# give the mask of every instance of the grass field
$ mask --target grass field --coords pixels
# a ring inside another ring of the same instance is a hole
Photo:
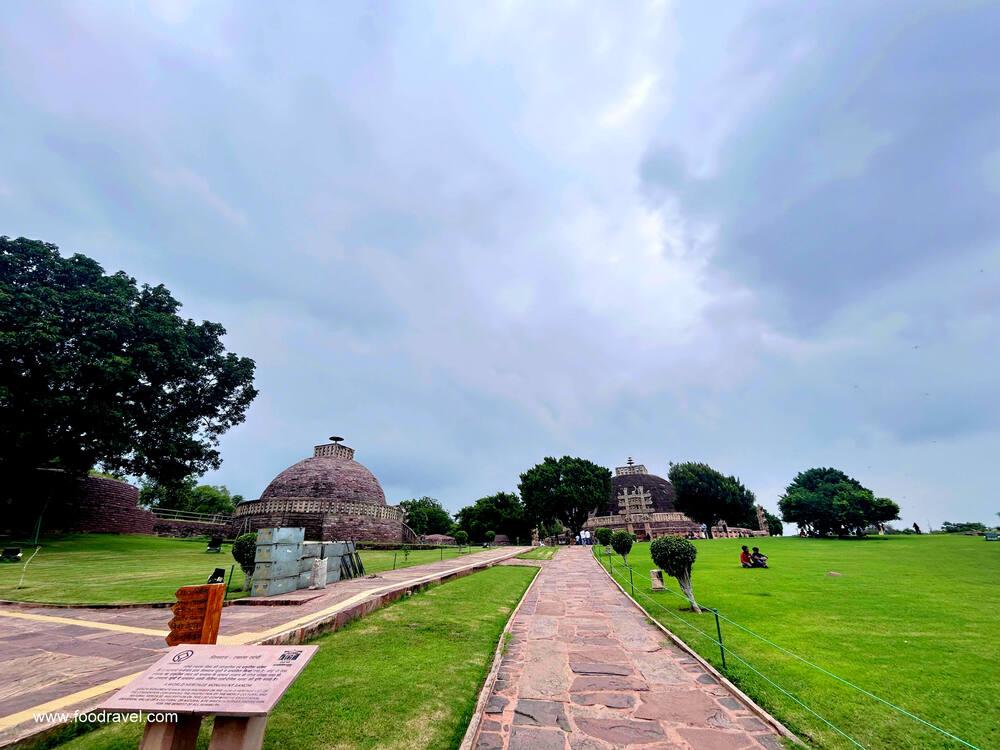
[[[532,567],[498,566],[437,586],[390,605],[335,632],[311,641],[321,648],[269,718],[264,750],[315,750],[319,748],[409,750],[456,748],[460,744],[506,621],[536,572]],[[64,750],[135,750],[142,728],[134,725],[110,725],[58,746]],[[208,728],[203,728],[198,750],[207,748]]]
[[[538,560],[549,560],[553,558],[558,550],[558,547],[550,546],[540,546],[534,548],[531,550],[517,555],[517,557],[521,559]]]
[[[177,588],[184,585],[204,583],[216,567],[228,569],[235,564],[229,544],[224,544],[222,554],[205,554],[206,539],[177,539],[135,535],[79,534],[43,540],[41,550],[28,565],[23,588],[17,588],[24,564],[0,563],[0,599],[37,602],[106,604],[170,602]],[[460,556],[457,546],[441,550],[411,550],[407,557],[400,551],[395,552],[397,569]],[[390,550],[362,550],[360,553],[367,572],[375,573],[393,569],[394,552]],[[233,574],[233,588],[243,588],[244,577],[237,564]],[[33,548],[24,546],[24,561],[32,554]],[[466,554],[478,548],[463,547],[460,554]],[[243,595],[235,592],[230,598]]]
[[[785,538],[757,540],[770,561],[769,570],[743,569],[737,563],[741,540],[700,540],[692,584],[700,605],[718,607],[720,614],[825,669],[983,749],[1000,747],[1000,544],[962,536],[889,536],[857,540],[824,540]],[[824,748],[858,748],[734,657],[739,656],[866,748],[919,749],[968,747],[914,721],[723,621],[723,638],[729,652],[727,676],[801,736]],[[719,668],[721,663],[713,616],[682,611],[687,605],[673,579],[666,579],[669,592],[651,593],[649,544],[637,544],[629,555],[638,601],[658,620]],[[615,557],[615,575],[628,591],[628,572]]]

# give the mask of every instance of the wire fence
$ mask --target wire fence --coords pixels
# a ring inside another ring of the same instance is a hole
[[[690,631],[719,649],[722,672],[729,677],[735,677],[727,665],[727,656],[747,669],[852,745],[863,750],[870,750],[856,738],[824,716],[788,689],[763,672],[743,655],[735,652],[723,639],[722,621],[801,664],[874,701],[899,715],[911,720],[947,739],[963,747],[978,750],[984,749],[825,668],[720,613],[717,608],[707,607],[699,603],[699,607],[713,615],[716,628],[715,635],[693,624],[687,619],[655,599],[651,585],[648,593],[643,589],[642,576],[637,588],[633,568],[623,561],[616,565],[613,555],[607,550],[603,560],[601,554],[602,548],[594,547],[594,555],[612,578],[642,606],[640,599],[653,607],[656,613],[665,613]],[[669,589],[665,584],[662,592],[681,599],[690,604],[686,595]]]

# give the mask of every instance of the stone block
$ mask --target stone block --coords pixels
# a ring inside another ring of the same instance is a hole
[[[300,563],[296,560],[290,561],[266,562],[257,562],[255,565],[254,580],[274,580],[300,575]]]
[[[651,587],[652,591],[662,591],[665,589],[663,575],[663,571],[656,569],[650,570]]]
[[[288,543],[262,544],[258,543],[255,556],[255,562],[273,562],[294,561],[297,565],[302,555],[302,543]]]
[[[304,572],[298,574],[298,580],[297,589],[305,589],[310,587],[311,579],[311,570]]]
[[[288,593],[295,591],[298,587],[298,575],[292,577],[277,579],[253,581],[251,596],[257,597],[262,596],[270,596]]]
[[[302,548],[302,558],[317,558],[322,556],[323,546],[323,542],[304,542]]]
[[[304,527],[292,528],[293,527],[260,528],[257,533],[257,541],[258,545],[283,544],[303,544],[305,537],[305,531]]]

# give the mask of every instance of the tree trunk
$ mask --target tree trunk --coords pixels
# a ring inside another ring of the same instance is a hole
[[[695,613],[701,613],[701,610],[697,603],[693,594],[691,583],[690,572],[688,572],[677,578],[680,587],[691,603],[692,609]]]

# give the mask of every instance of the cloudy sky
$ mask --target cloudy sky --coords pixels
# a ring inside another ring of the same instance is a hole
[[[660,474],[675,460],[702,460],[741,477],[770,509],[798,469],[836,465],[902,505],[904,523],[994,519],[1000,505],[992,470],[1000,453],[1000,56],[996,41],[1000,7],[978,2],[800,2],[198,3],[166,0],[152,3],[4,3],[0,25],[0,234],[44,239],[173,290],[189,316],[223,322],[231,349],[257,360],[259,396],[243,423],[222,440],[224,467],[207,478],[255,498],[273,475],[332,433],[343,435],[380,479],[391,502],[428,493],[454,510],[482,495],[516,487],[518,473],[546,455],[581,454],[613,468],[630,455]]]

